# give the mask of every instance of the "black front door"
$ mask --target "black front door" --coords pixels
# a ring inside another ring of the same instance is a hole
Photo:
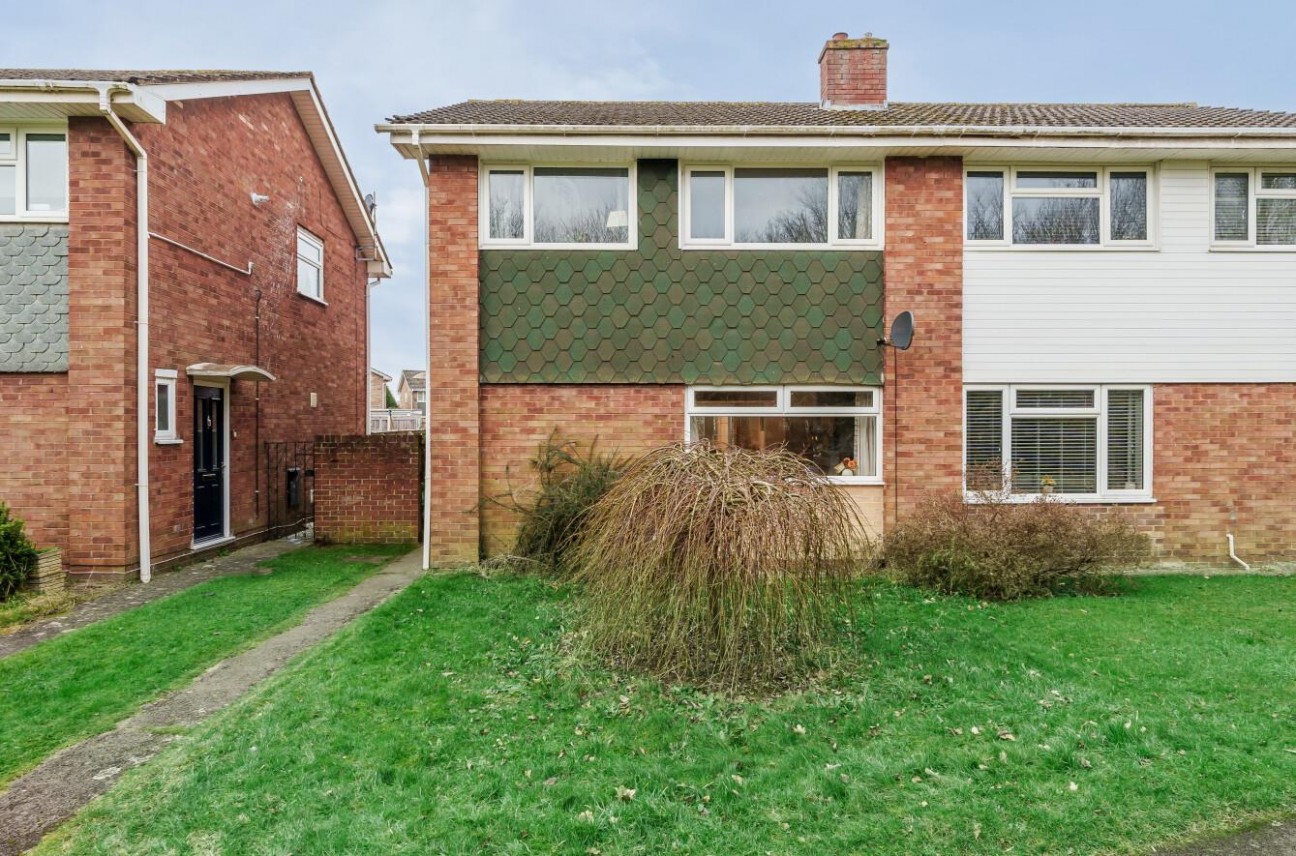
[[[193,538],[195,542],[221,537],[225,534],[224,506],[224,489],[226,452],[225,445],[223,389],[215,387],[195,386],[194,391],[195,406],[194,455],[194,530]]]

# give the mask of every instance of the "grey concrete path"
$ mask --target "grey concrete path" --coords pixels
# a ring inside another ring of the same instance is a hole
[[[1296,818],[1283,821],[1277,821],[1266,826],[1236,835],[1203,841],[1196,844],[1171,849],[1155,851],[1155,856],[1296,856]]]
[[[148,584],[131,583],[111,590],[91,600],[79,604],[67,613],[37,620],[5,635],[0,635],[0,658],[7,657],[54,637],[175,593],[214,578],[255,572],[260,563],[309,543],[296,535],[286,538],[254,544],[215,558],[193,564],[178,570],[161,572]]]
[[[327,639],[350,621],[398,593],[422,575],[420,553],[416,551],[394,561],[340,597],[309,612],[302,623],[237,656],[214,666],[190,685],[148,705],[110,731],[58,752],[0,794],[0,856],[22,853],[91,800],[111,788],[122,772],[147,762],[175,737],[174,729],[194,726],[235,700],[288,663],[291,658]]]

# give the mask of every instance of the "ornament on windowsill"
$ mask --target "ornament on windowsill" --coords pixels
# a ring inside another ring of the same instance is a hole
[[[840,463],[833,468],[834,475],[839,476],[854,476],[859,468],[856,460],[848,456],[842,459]]]

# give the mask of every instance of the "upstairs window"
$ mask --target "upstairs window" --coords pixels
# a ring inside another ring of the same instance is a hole
[[[1221,168],[1212,173],[1212,235],[1214,244],[1220,247],[1250,247],[1285,249],[1296,247],[1296,168],[1280,169],[1253,169]]]
[[[880,247],[881,199],[877,170],[866,167],[783,167],[693,166],[683,170],[681,245],[687,248],[726,246],[806,248],[811,247]]]
[[[59,131],[0,129],[0,218],[16,220],[63,220],[67,219],[68,179],[68,152],[66,133]]]
[[[324,302],[324,244],[322,240],[305,229],[299,227],[297,233],[297,286],[298,292],[312,299]]]
[[[487,168],[483,173],[481,224],[481,242],[483,246],[592,246],[632,248],[635,220],[633,214],[631,169],[627,167],[516,166]]]
[[[812,471],[851,483],[881,483],[880,439],[881,390],[864,387],[696,387],[689,390],[687,402],[687,441],[705,440],[718,447],[737,447],[754,450],[785,448],[805,459]]]
[[[966,239],[971,246],[1150,246],[1150,170],[1143,168],[1112,168],[1092,169],[997,168],[968,170],[965,180],[965,201]]]
[[[1054,493],[1082,498],[1113,501],[1149,499],[1151,495],[1149,478],[1151,401],[1150,389],[1143,387],[1105,386],[1073,387],[976,387],[968,387],[965,394],[965,480],[968,491],[998,491],[1005,488],[1014,494],[1029,496]]]

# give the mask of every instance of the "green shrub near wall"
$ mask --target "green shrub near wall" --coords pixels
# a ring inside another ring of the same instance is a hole
[[[494,249],[481,251],[481,382],[504,383],[880,384],[882,363],[877,341],[883,334],[883,263],[880,251],[830,250],[680,250],[679,245],[678,166],[675,160],[643,160],[637,164],[639,239],[636,250],[538,250]]]

